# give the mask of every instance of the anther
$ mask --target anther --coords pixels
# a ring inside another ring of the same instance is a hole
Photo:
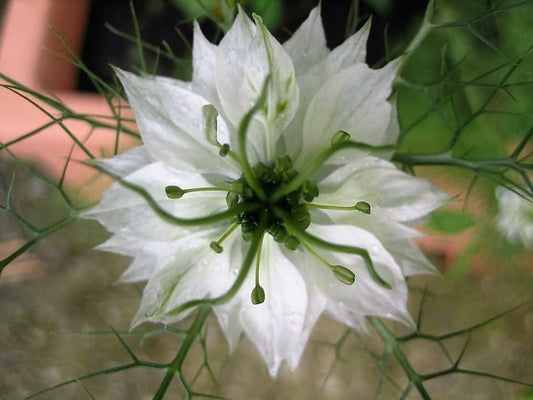
[[[356,203],[354,207],[356,210],[368,215],[371,214],[371,207],[369,203],[364,201],[360,201]]]
[[[333,135],[331,139],[331,145],[333,146],[338,144],[349,140],[350,138],[350,134],[344,131],[340,130]]]
[[[355,275],[352,271],[347,268],[340,265],[331,265],[331,270],[336,278],[341,282],[347,285],[352,285],[355,281]]]
[[[210,248],[217,253],[222,253],[223,249],[223,247],[218,243],[214,241],[213,240],[210,244]]]
[[[165,191],[168,198],[173,199],[178,199],[182,197],[184,195],[185,191],[181,188],[179,186],[171,185],[170,185],[165,187]]]
[[[284,243],[285,247],[290,250],[296,250],[298,247],[300,243],[298,239],[294,236],[293,235],[289,235],[286,239]]]
[[[207,104],[202,107],[202,113],[204,129],[205,134],[208,142],[214,145],[220,145],[217,139],[217,121],[218,113],[215,107],[211,104]]]
[[[265,292],[263,288],[259,285],[256,285],[252,291],[251,294],[251,298],[252,304],[256,305],[259,304],[263,303],[265,300]]]
[[[228,192],[226,196],[226,203],[229,209],[237,205],[239,201],[239,196],[237,193],[233,192]]]
[[[225,157],[228,153],[230,150],[230,145],[226,143],[227,144],[224,144],[220,147],[219,154],[221,157]]]
[[[319,195],[319,191],[317,185],[312,182],[308,180],[309,181],[306,181],[302,187],[302,191],[304,199],[309,202],[310,202],[316,197]]]

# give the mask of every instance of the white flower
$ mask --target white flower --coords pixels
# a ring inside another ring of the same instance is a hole
[[[122,71],[117,72],[135,114],[144,145],[99,164],[121,180],[106,192],[102,201],[85,215],[100,221],[114,236],[99,248],[131,256],[134,260],[121,279],[127,282],[148,281],[134,325],[147,321],[166,323],[178,321],[194,309],[192,299],[218,298],[214,310],[232,349],[244,332],[265,359],[271,375],[275,376],[283,359],[294,370],[318,317],[324,312],[354,329],[365,330],[365,315],[379,316],[413,324],[406,307],[408,295],[404,276],[434,271],[432,266],[410,239],[420,234],[408,226],[446,202],[446,196],[427,181],[402,173],[386,159],[392,152],[383,150],[396,142],[399,131],[395,105],[388,101],[400,62],[396,60],[376,71],[364,64],[369,23],[333,51],[327,49],[319,11],[317,7],[289,41],[281,45],[267,30],[258,16],[251,21],[242,10],[218,46],[207,41],[196,23],[194,34],[192,83],[161,77],[141,77]]]
[[[496,219],[497,226],[499,229],[511,243],[521,242],[526,249],[533,248],[533,202],[527,200],[515,193],[500,186],[496,191],[496,195],[498,202],[499,212]]]

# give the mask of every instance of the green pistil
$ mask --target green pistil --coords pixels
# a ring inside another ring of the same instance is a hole
[[[299,240],[293,235],[289,235],[281,220],[273,212],[273,207],[278,207],[291,216],[300,229],[305,230],[311,222],[309,211],[303,200],[311,200],[318,195],[318,188],[314,183],[307,181],[299,188],[274,202],[269,199],[265,201],[261,200],[256,192],[248,184],[248,182],[243,176],[231,184],[230,189],[232,193],[238,193],[238,197],[228,195],[227,202],[229,207],[250,202],[256,202],[262,204],[262,209],[267,211],[266,231],[279,243],[283,243],[288,249],[295,250],[299,245]],[[281,186],[292,180],[298,173],[294,170],[292,161],[289,156],[278,157],[274,166],[270,166],[263,163],[258,163],[251,169],[258,183],[267,197]],[[257,228],[260,211],[244,212],[239,217],[243,239],[250,242]]]

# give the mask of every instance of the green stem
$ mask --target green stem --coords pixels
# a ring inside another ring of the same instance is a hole
[[[1,260],[0,261],[0,275],[5,267],[11,262],[30,248],[39,242],[46,237],[68,225],[77,218],[73,216],[69,216],[59,221],[48,227],[38,231],[38,234],[14,252],[9,256]]]
[[[422,377],[416,373],[402,350],[400,345],[397,339],[388,329],[378,317],[367,317],[367,319],[377,332],[385,344],[386,351],[392,353],[406,374],[411,384],[416,387],[423,400],[431,400],[431,398],[424,386]]]
[[[154,395],[153,400],[162,400],[173,378],[177,374],[181,374],[181,369],[185,359],[194,341],[199,334],[209,314],[210,310],[209,306],[200,306],[198,310],[197,314],[181,345],[178,353],[173,361],[168,365],[166,373],[155,395]]]

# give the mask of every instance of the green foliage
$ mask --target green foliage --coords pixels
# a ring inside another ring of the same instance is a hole
[[[450,234],[456,234],[474,225],[475,224],[475,220],[473,216],[462,212],[447,210],[438,210],[433,212],[426,224],[426,226],[441,233]]]

